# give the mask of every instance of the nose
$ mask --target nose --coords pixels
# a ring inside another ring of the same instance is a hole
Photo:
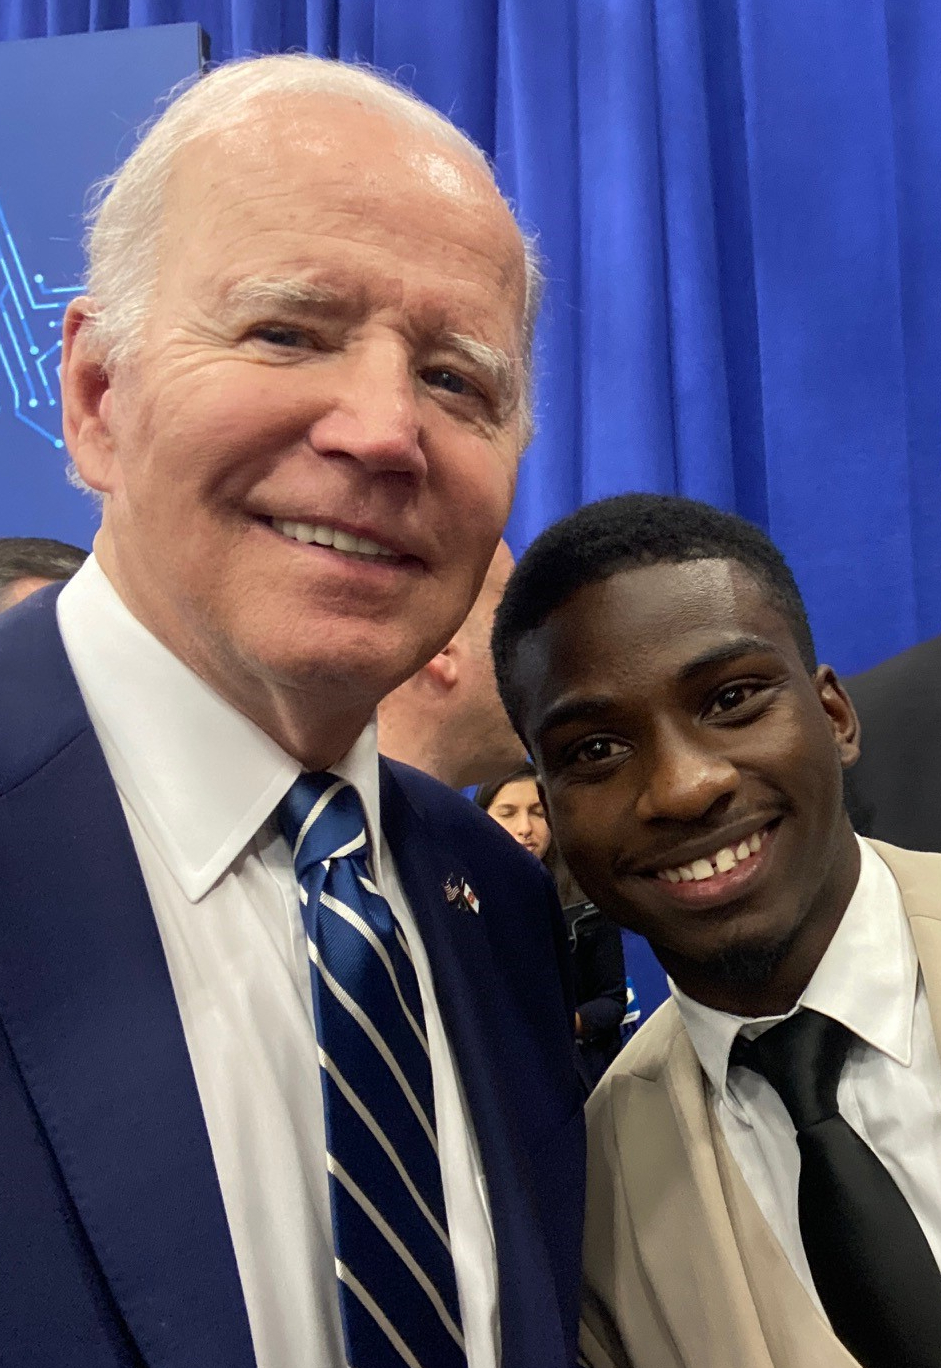
[[[353,458],[375,472],[397,472],[413,475],[425,473],[425,460],[420,440],[421,422],[416,384],[405,341],[394,337],[367,339],[326,361],[323,369],[327,391],[319,416],[311,428],[310,441],[322,455]]]
[[[703,817],[718,803],[731,797],[739,787],[740,777],[736,766],[718,750],[710,747],[706,738],[684,737],[673,731],[659,738],[636,803],[637,816],[646,821],[666,820],[691,821]]]
[[[526,841],[532,834],[533,829],[531,817],[528,813],[522,813],[517,818],[515,824],[514,834],[517,840],[522,843]]]

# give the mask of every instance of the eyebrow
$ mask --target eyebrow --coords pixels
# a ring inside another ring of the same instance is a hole
[[[309,309],[338,304],[339,294],[329,288],[294,278],[276,278],[248,277],[234,283],[224,291],[223,304],[234,309],[257,307],[268,308],[294,308]]]
[[[756,635],[742,635],[700,653],[681,668],[678,678],[682,683],[708,668],[732,662],[750,654],[772,654],[781,659],[782,655],[780,648],[770,640]],[[575,722],[590,722],[597,718],[603,718],[617,702],[613,697],[601,695],[594,695],[581,698],[562,699],[548,707],[538,729],[538,735],[542,737],[547,731]]]
[[[582,698],[563,699],[549,706],[538,728],[538,735],[542,736],[549,730],[574,722],[588,722],[607,713],[613,705],[614,699],[599,695]]]
[[[755,635],[742,635],[704,651],[683,666],[678,675],[679,681],[685,681],[708,668],[733,662],[744,656],[752,654],[772,654],[782,659],[781,648],[768,639]]]
[[[505,351],[460,334],[448,332],[443,334],[442,341],[478,368],[485,372],[496,390],[501,414],[505,415],[513,409],[518,401],[520,392],[521,358],[511,358]]]
[[[224,306],[233,310],[256,308],[313,310],[339,306],[344,301],[338,292],[328,287],[294,278],[248,277],[234,283],[225,290],[223,297]],[[521,391],[522,362],[520,358],[468,336],[446,330],[440,336],[439,341],[485,373],[496,391],[501,417],[508,416],[518,404]]]

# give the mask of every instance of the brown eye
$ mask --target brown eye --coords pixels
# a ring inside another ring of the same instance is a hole
[[[735,683],[724,686],[714,695],[711,703],[706,710],[706,716],[731,713],[751,702],[759,692],[759,685],[754,683]]]
[[[628,748],[625,744],[609,737],[595,737],[584,743],[576,750],[574,759],[591,763],[604,761],[626,752]]]

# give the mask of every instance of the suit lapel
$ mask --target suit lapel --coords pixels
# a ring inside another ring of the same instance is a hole
[[[684,1364],[747,1364],[749,1368],[772,1368],[726,1207],[712,1143],[700,1067],[685,1030],[674,1036],[662,1079],[632,1078],[628,1103],[619,1108],[620,1153],[624,1156],[620,1172],[626,1191],[625,1205],[635,1223],[639,1259]],[[716,1312],[722,1307],[735,1307],[732,1317]]]
[[[639,1259],[685,1364],[746,1364],[751,1368],[793,1363],[793,1343],[805,1344],[814,1363],[848,1365],[855,1362],[824,1323],[790,1267],[743,1181],[718,1126],[709,1116],[700,1067],[688,1035],[679,1028],[674,1037],[662,1075],[632,1077],[628,1102],[618,1108],[622,1179],[626,1192],[626,1205],[636,1224]],[[898,881],[925,981],[937,1041],[941,1049],[941,856],[906,851],[871,841]],[[731,1317],[713,1313],[720,1307],[735,1308]],[[765,1327],[764,1316],[778,1321]]]
[[[443,886],[448,877],[464,878],[466,854],[436,845],[387,763],[381,762],[381,822],[432,967],[438,1003],[454,1053],[474,1124],[485,1176],[497,1248],[503,1362],[516,1368],[546,1368],[566,1361],[555,1288],[528,1183],[529,1161],[516,1129],[514,1103],[507,1087],[505,1053],[500,1044],[515,1015],[514,1005],[503,1000],[501,977],[491,955],[484,918],[448,902]]]
[[[29,773],[0,776],[0,878],[4,913],[0,923],[0,1012],[30,1096],[109,1287],[145,1362],[152,1368],[247,1368],[254,1363],[248,1323],[206,1128],[161,943],[118,798],[61,646],[51,596],[38,614],[21,617],[10,637],[19,678],[0,685],[0,710],[25,739],[46,737],[54,717],[60,733],[44,755],[37,744]],[[9,765],[22,768],[30,758],[25,743]]]
[[[714,1148],[730,1220],[740,1249],[744,1251],[743,1264],[769,1354],[775,1366],[807,1362],[818,1368],[859,1368],[857,1361],[836,1337],[791,1266],[746,1183],[732,1155],[717,1118],[710,1114]]]

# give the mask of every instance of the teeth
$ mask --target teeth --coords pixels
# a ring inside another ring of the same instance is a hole
[[[392,557],[396,554],[370,539],[355,536],[327,525],[317,525],[286,520],[272,519],[272,528],[284,536],[302,543],[331,547],[345,553],[354,553],[367,556]]]
[[[762,846],[766,832],[760,831],[741,841],[735,848],[723,847],[710,858],[701,857],[689,864],[657,871],[656,877],[663,881],[673,883],[697,881],[704,881],[720,873],[728,872],[757,852]]]

